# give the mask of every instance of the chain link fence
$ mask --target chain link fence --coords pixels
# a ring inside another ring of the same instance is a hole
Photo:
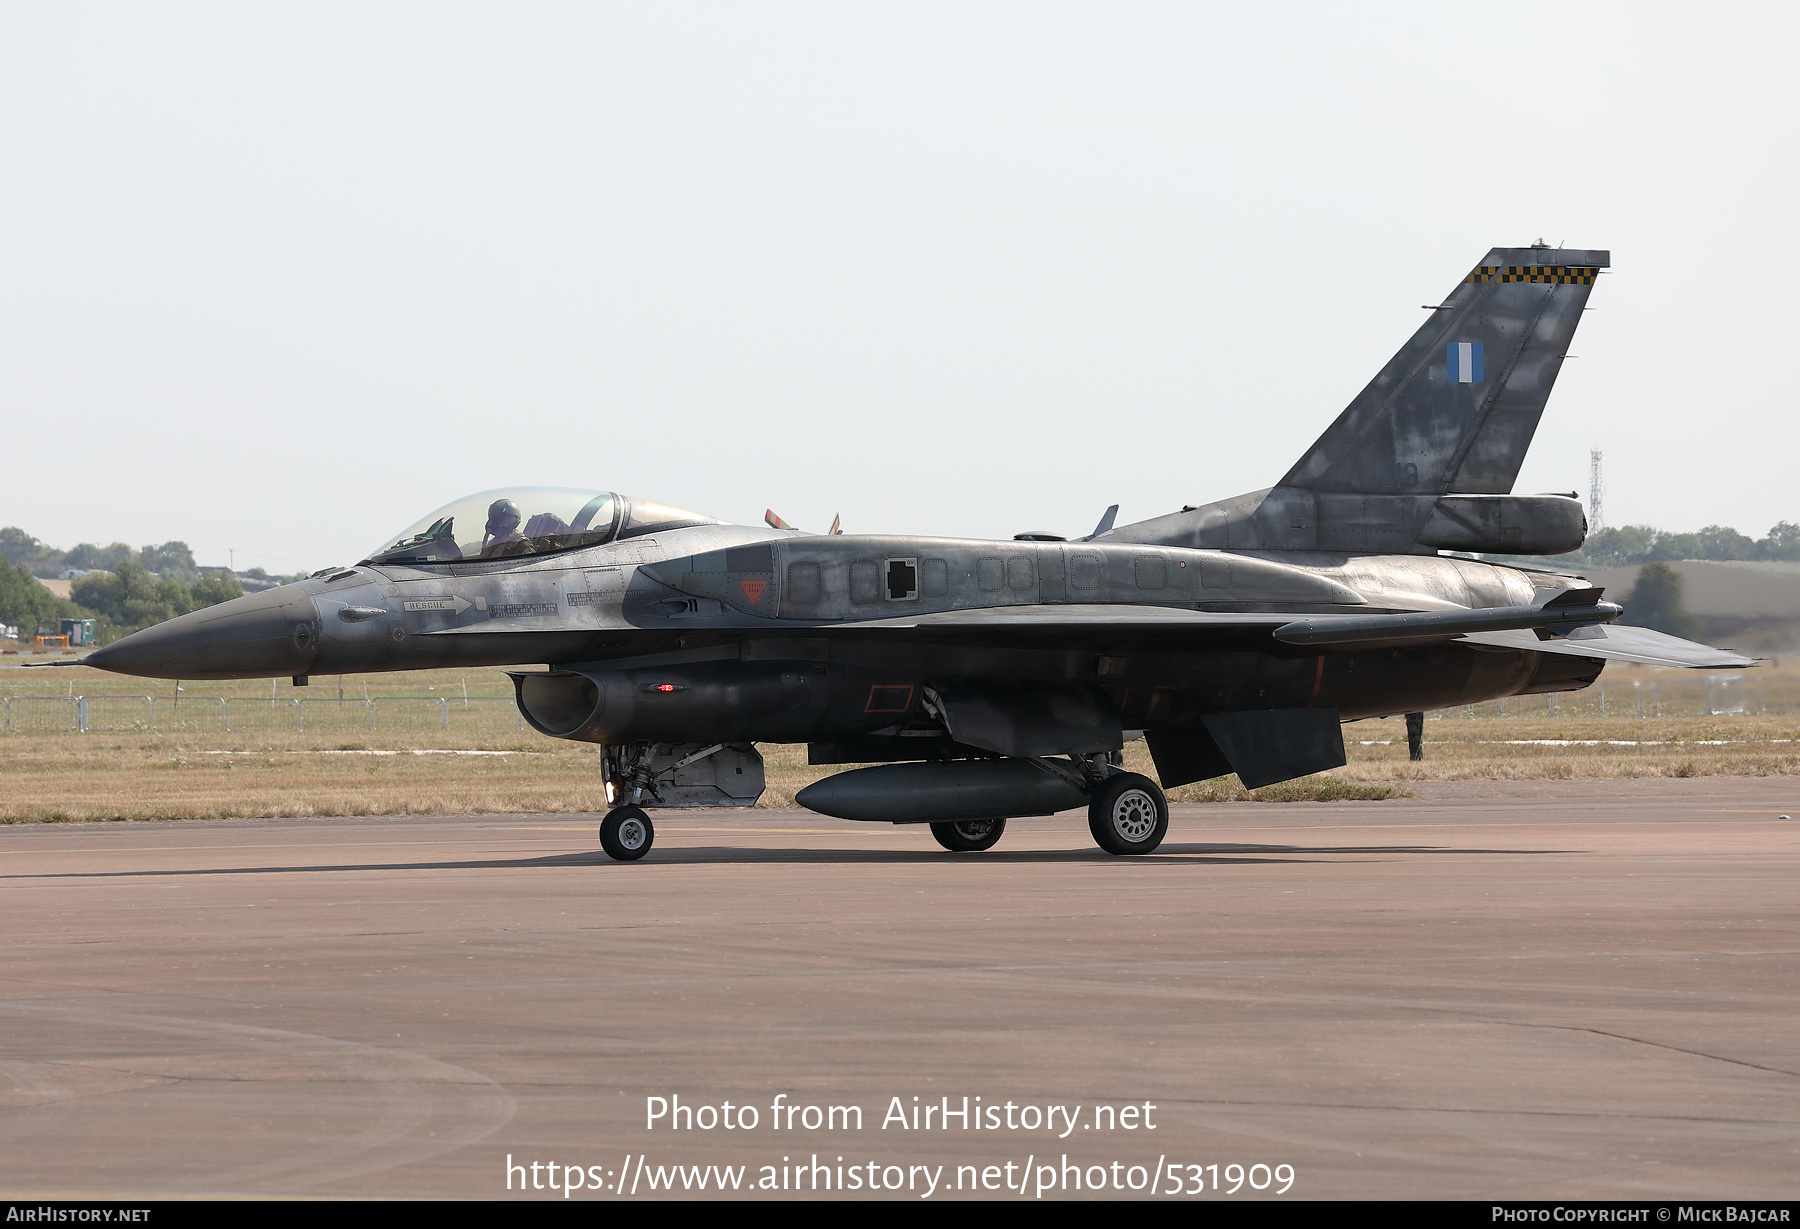
[[[80,714],[82,730],[108,732],[146,732],[151,729],[153,702],[149,696],[115,695],[98,695],[79,698],[82,708]]]
[[[6,704],[6,730],[10,732],[33,733],[64,733],[77,732],[82,729],[81,705],[85,698],[55,696],[51,697],[10,697]]]
[[[217,697],[178,697],[154,697],[151,710],[151,729],[161,732],[197,733],[225,732],[225,701]]]

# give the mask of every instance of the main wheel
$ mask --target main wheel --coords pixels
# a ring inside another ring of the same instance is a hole
[[[604,850],[612,859],[628,861],[642,858],[651,848],[654,838],[654,829],[649,817],[643,809],[634,805],[624,805],[611,810],[603,819],[599,829],[599,837]]]
[[[948,850],[958,852],[975,852],[990,849],[999,841],[1005,829],[1005,819],[988,819],[940,822],[929,824],[933,835],[939,844]]]
[[[1100,848],[1115,855],[1147,854],[1155,850],[1166,836],[1169,814],[1165,795],[1155,782],[1139,774],[1123,773],[1108,778],[1092,796],[1089,806],[1090,831]]]

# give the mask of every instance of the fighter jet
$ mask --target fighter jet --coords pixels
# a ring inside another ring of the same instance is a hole
[[[806,743],[813,765],[868,765],[828,776],[797,795],[802,806],[840,819],[924,824],[948,851],[991,849],[1010,819],[1085,810],[1094,841],[1112,855],[1148,855],[1163,841],[1169,821],[1164,789],[1233,772],[1252,788],[1345,764],[1342,722],[1589,686],[1609,660],[1700,667],[1743,667],[1749,659],[1615,622],[1623,611],[1577,575],[1469,555],[1548,556],[1579,548],[1588,526],[1574,494],[1513,494],[1513,485],[1607,251],[1492,249],[1275,486],[1115,528],[1114,509],[1084,538],[1032,532],[1011,540],[798,533],[770,512],[767,526],[747,526],[609,491],[527,488],[490,491],[449,503],[381,544],[362,561],[159,624],[90,654],[85,664],[132,675],[197,680],[482,666],[511,667],[521,715],[540,734],[601,744],[606,811],[599,842],[614,859],[640,859],[655,839],[649,807],[752,806],[764,788],[759,743]],[[1123,742],[1143,737],[1160,781],[1122,769]]]

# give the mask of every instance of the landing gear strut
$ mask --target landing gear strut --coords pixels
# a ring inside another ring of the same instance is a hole
[[[640,859],[650,850],[654,839],[654,829],[648,814],[640,807],[629,804],[612,809],[603,819],[599,829],[599,838],[605,852],[615,860],[627,861]]]

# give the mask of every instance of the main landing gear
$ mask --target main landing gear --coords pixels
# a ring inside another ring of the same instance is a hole
[[[602,820],[599,830],[599,838],[604,851],[615,860],[628,861],[640,859],[650,850],[654,839],[654,829],[648,814],[640,807],[628,804],[614,808]]]
[[[1004,832],[1006,824],[1005,819],[980,819],[959,821],[934,822],[929,825],[934,837],[943,848],[955,852],[978,852],[990,849],[999,841]]]
[[[1139,774],[1119,773],[1105,779],[1094,791],[1089,802],[1089,826],[1096,843],[1105,851],[1115,855],[1149,854],[1159,846],[1168,831],[1169,813],[1165,794],[1155,782]]]
[[[1157,783],[1144,775],[1121,771],[1115,757],[1098,755],[1070,756],[1068,760],[1035,757],[1031,762],[1048,774],[1067,783],[1049,792],[1022,789],[1013,800],[1022,808],[1015,814],[1039,814],[1068,811],[1086,798],[1090,831],[1100,849],[1117,856],[1149,854],[1158,848],[1168,832],[1169,812],[1166,796]],[[937,843],[954,853],[990,850],[1004,834],[1005,819],[934,820],[928,824]],[[1001,806],[1006,804],[1007,795],[1001,794]],[[994,805],[991,796],[985,804]]]

